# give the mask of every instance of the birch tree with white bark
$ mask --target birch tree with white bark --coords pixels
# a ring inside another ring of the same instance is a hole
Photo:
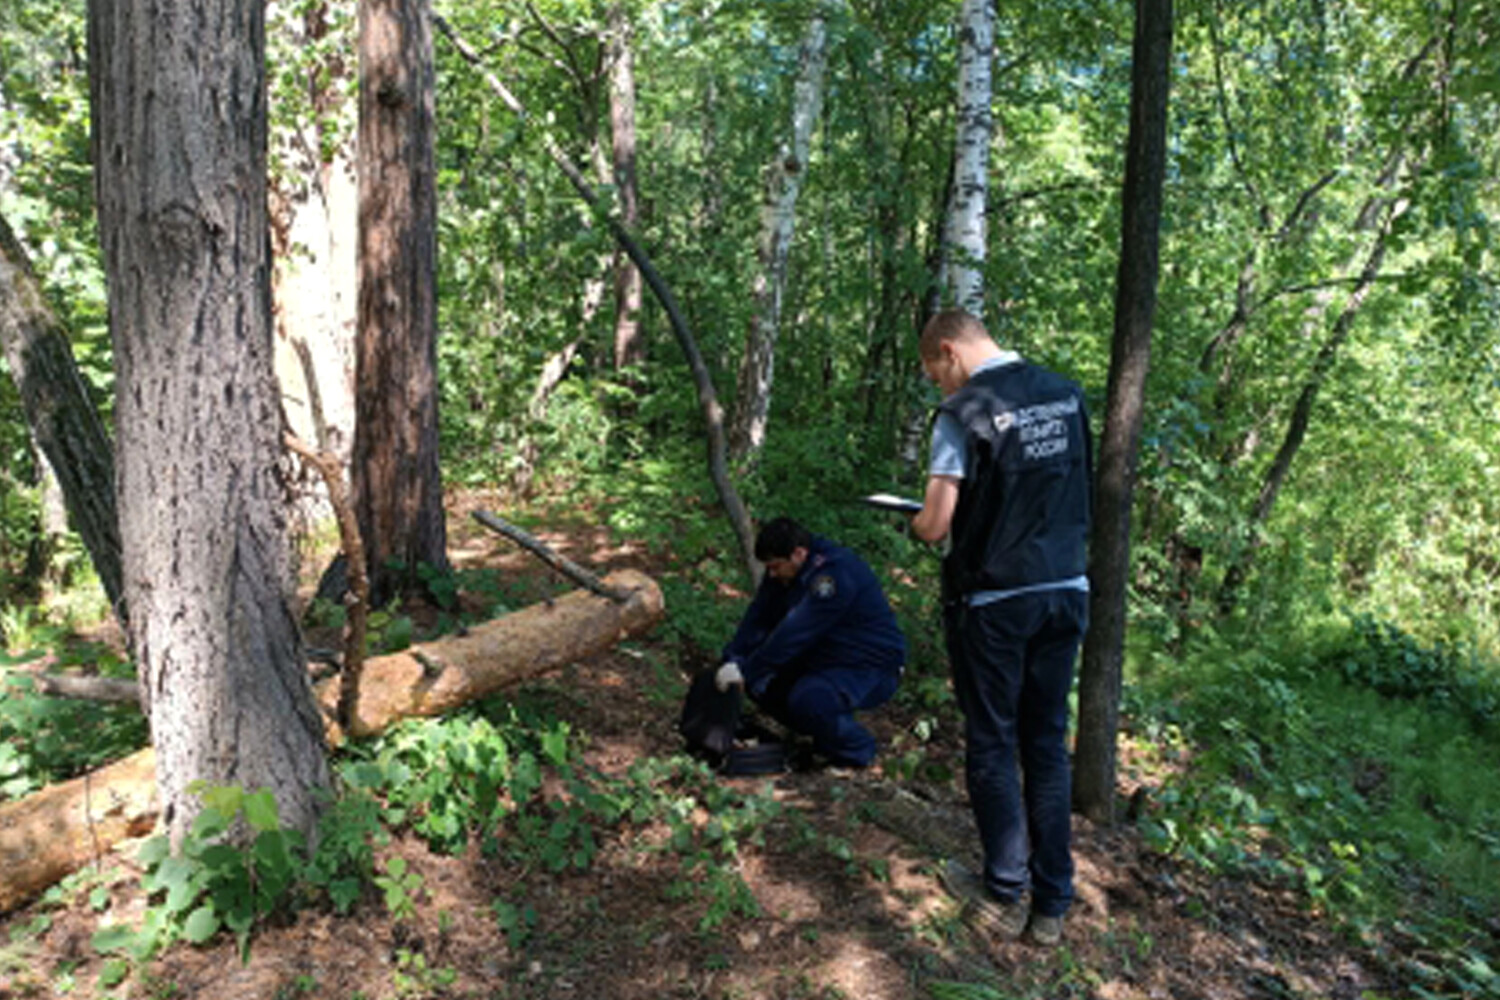
[[[607,50],[613,179],[616,188],[621,219],[626,228],[634,230],[639,223],[638,188],[636,173],[636,92],[633,55],[630,40],[631,26],[623,4],[615,4],[609,11],[609,38]],[[622,252],[616,254],[614,356],[616,369],[623,369],[643,361],[645,349],[640,322],[643,294],[640,270]]]
[[[754,310],[739,374],[735,412],[730,435],[731,453],[736,460],[754,459],[764,444],[773,383],[775,352],[788,273],[788,261],[795,232],[797,202],[809,156],[813,128],[821,110],[827,45],[825,20],[821,14],[812,16],[800,47],[798,71],[794,88],[791,129],[770,168],[759,253],[761,268],[754,287]]]
[[[995,130],[992,103],[995,18],[992,0],[962,0],[958,36],[959,45],[956,147],[952,195],[945,227],[942,285],[953,303],[978,317],[983,317],[984,282],[983,268],[986,257],[986,214],[990,152]]]

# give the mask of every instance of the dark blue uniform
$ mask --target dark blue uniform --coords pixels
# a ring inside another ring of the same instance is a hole
[[[905,658],[905,641],[875,574],[858,555],[823,538],[814,537],[805,562],[793,580],[785,584],[767,575],[722,657],[739,665],[748,695],[775,718],[793,730],[812,737],[816,751],[834,763],[867,766],[877,751],[875,738],[853,718],[853,712],[877,707],[893,696]]]
[[[943,566],[945,626],[956,697],[966,719],[966,766],[968,790],[984,850],[986,885],[999,901],[1016,902],[1029,887],[1033,915],[1061,918],[1074,898],[1071,849],[1071,772],[1065,741],[1073,663],[1089,618],[1086,546],[1089,531],[1092,469],[1091,439],[1082,391],[1074,383],[1036,366],[1021,362],[981,367],[943,405],[964,433],[964,470],[950,532],[952,546]]]

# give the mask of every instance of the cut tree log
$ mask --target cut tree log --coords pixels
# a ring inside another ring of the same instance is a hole
[[[101,857],[119,841],[148,833],[156,825],[155,752],[148,748],[105,767],[63,783],[53,785],[20,800],[0,806],[0,863],[5,873],[0,882],[0,914],[30,900],[68,874]]]
[[[136,681],[87,675],[36,673],[30,675],[39,693],[59,697],[113,703],[139,705],[140,699],[139,685]]]
[[[623,604],[585,591],[573,591],[549,603],[534,605],[471,628],[466,634],[447,637],[365,661],[351,718],[352,736],[375,735],[404,718],[437,715],[547,671],[600,654],[626,638],[646,632],[664,615],[661,588],[646,574],[623,569],[605,577],[605,584],[631,595]],[[31,900],[66,875],[101,857],[120,840],[150,832],[157,818],[153,751],[149,748],[106,767],[0,807],[0,914]],[[340,693],[337,676],[314,687],[328,723],[331,744],[345,738],[334,721]]]
[[[603,581],[610,589],[630,594],[625,602],[577,590],[553,601],[532,606],[472,628],[466,635],[450,637],[365,661],[350,719],[350,736],[361,737],[376,734],[402,718],[437,715],[555,667],[592,657],[616,645],[623,638],[645,632],[660,619],[665,609],[660,588],[649,576],[630,569],[609,574]],[[334,708],[340,691],[337,677],[316,686],[317,698],[327,713]],[[341,734],[330,728],[330,739],[336,743]]]

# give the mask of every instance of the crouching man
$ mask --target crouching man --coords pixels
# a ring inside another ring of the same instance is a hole
[[[726,649],[715,679],[721,691],[738,684],[762,710],[790,729],[811,738],[814,752],[832,766],[867,768],[877,754],[877,740],[854,717],[854,712],[872,709],[890,700],[898,685],[905,657],[905,640],[878,581],[868,564],[851,551],[812,534],[792,519],[779,518],[763,525],[756,539],[756,558],[765,564],[766,575]]]

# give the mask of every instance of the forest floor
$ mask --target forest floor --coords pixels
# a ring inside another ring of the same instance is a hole
[[[590,868],[553,873],[474,849],[457,856],[436,855],[417,838],[397,838],[380,853],[401,855],[422,878],[415,915],[397,922],[378,898],[364,899],[348,917],[310,910],[255,934],[247,963],[223,934],[205,947],[175,946],[111,989],[99,983],[103,960],[89,942],[102,920],[138,919],[145,905],[130,844],[105,859],[107,898],[83,891],[67,906],[36,904],[0,922],[0,997],[157,998],[523,998],[854,998],[868,1000],[1098,997],[1102,1000],[1385,997],[1403,994],[1384,955],[1351,943],[1286,892],[1238,880],[1215,878],[1148,849],[1130,825],[1106,831],[1075,817],[1077,899],[1060,948],[988,942],[967,930],[937,876],[944,856],[973,859],[976,839],[962,787],[961,749],[947,725],[925,747],[924,778],[898,777],[880,764],[859,774],[816,771],[734,781],[782,805],[762,844],[740,843],[739,874],[754,899],[753,916],[737,915],[705,928],[703,901],[682,895],[678,856],[602,839]],[[691,665],[647,636],[596,660],[567,667],[528,684],[527,696],[546,699],[587,741],[586,762],[616,775],[646,755],[669,756],[681,748],[673,726]],[[497,568],[517,585],[556,589],[548,569],[457,515],[450,521],[457,564]],[[610,544],[603,531],[575,528],[538,534],[561,552],[600,571],[628,565],[658,574],[684,570],[640,548]],[[503,933],[493,909],[497,897],[530,902],[536,919],[523,936]],[[868,724],[887,742],[910,732],[915,720],[894,704],[869,715]]]

